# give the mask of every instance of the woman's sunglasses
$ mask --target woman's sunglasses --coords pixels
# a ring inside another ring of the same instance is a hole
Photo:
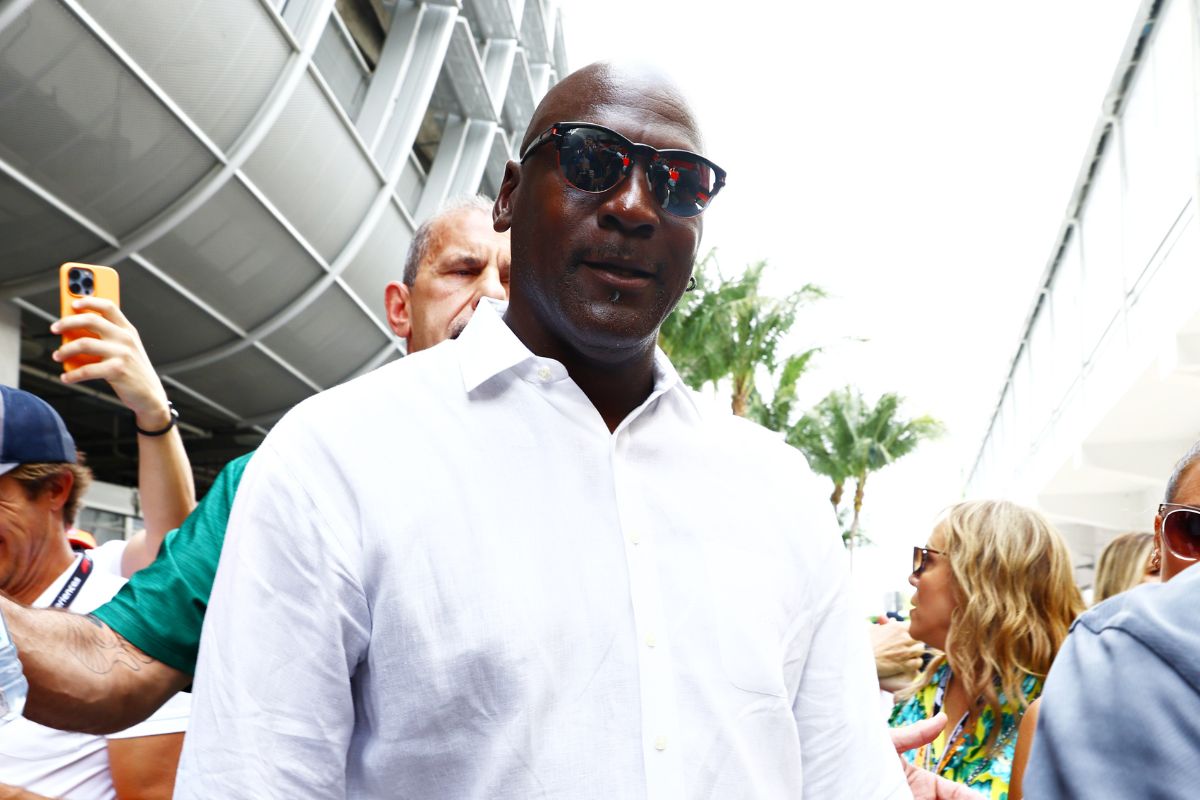
[[[913,559],[912,574],[919,577],[928,565],[930,554],[945,555],[944,551],[939,551],[934,549],[914,546],[913,551]]]
[[[1164,503],[1159,506],[1158,513],[1161,519],[1161,534],[1166,546],[1176,557],[1186,560],[1200,560],[1200,508],[1179,504]]]
[[[552,125],[532,142],[521,157],[522,164],[542,145],[551,141],[555,142],[560,170],[569,184],[587,193],[603,193],[615,187],[632,172],[634,156],[641,152],[647,155],[646,174],[650,189],[663,209],[672,216],[691,217],[699,215],[725,183],[726,172],[704,156],[684,150],[659,150],[648,145],[634,143],[617,132],[595,124],[582,122],[560,122]]]

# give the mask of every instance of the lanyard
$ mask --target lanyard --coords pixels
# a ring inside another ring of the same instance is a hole
[[[86,552],[81,552],[79,561],[72,574],[51,603],[49,607],[61,609],[68,608],[93,572],[94,564]]]
[[[933,762],[933,749],[938,739],[945,737],[944,732],[940,733],[936,740],[924,746],[918,755],[923,757],[925,769],[940,773],[945,766],[954,749],[955,743],[962,734],[966,723],[971,714],[969,709],[958,721],[949,737],[945,738],[942,752],[935,766]],[[947,669],[936,689],[932,710],[930,716],[934,716],[942,710],[945,693],[952,673]]]

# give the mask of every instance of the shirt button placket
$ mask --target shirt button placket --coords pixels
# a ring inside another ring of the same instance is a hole
[[[657,540],[653,535],[653,527],[638,501],[642,488],[637,477],[626,472],[637,468],[629,465],[629,433],[626,429],[614,436],[611,451],[614,485],[617,495],[619,520],[625,540],[633,620],[639,643],[637,662],[641,687],[643,745],[645,749],[647,788],[651,797],[676,795],[679,784],[678,754],[675,746],[668,752],[667,745],[675,730],[673,675],[668,641],[662,639],[662,600],[657,578]]]

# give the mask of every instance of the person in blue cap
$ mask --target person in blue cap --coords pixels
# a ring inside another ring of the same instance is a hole
[[[92,476],[60,416],[44,401],[28,392],[0,385],[0,593],[35,608],[54,608],[86,613],[108,600],[123,585],[125,579],[95,567],[86,551],[74,552],[67,535]],[[117,797],[167,798],[173,790],[174,774],[187,722],[189,702],[185,695],[173,699],[143,724],[104,737],[61,732],[19,717],[0,727],[0,794],[7,789],[23,798],[71,796],[80,800]]]

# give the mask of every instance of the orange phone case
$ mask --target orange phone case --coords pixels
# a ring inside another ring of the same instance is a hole
[[[80,313],[96,313],[88,311],[81,312],[73,309],[71,305],[74,300],[87,296],[92,296],[110,300],[119,307],[119,277],[117,271],[109,267],[70,262],[60,265],[60,294],[61,318]],[[63,361],[64,372],[76,369],[84,365],[101,361],[97,356],[83,355]],[[75,269],[90,273],[92,278],[90,293],[83,281],[73,287],[69,275]],[[65,333],[62,338],[64,345],[73,340],[84,337],[99,338],[93,333],[85,329]]]

